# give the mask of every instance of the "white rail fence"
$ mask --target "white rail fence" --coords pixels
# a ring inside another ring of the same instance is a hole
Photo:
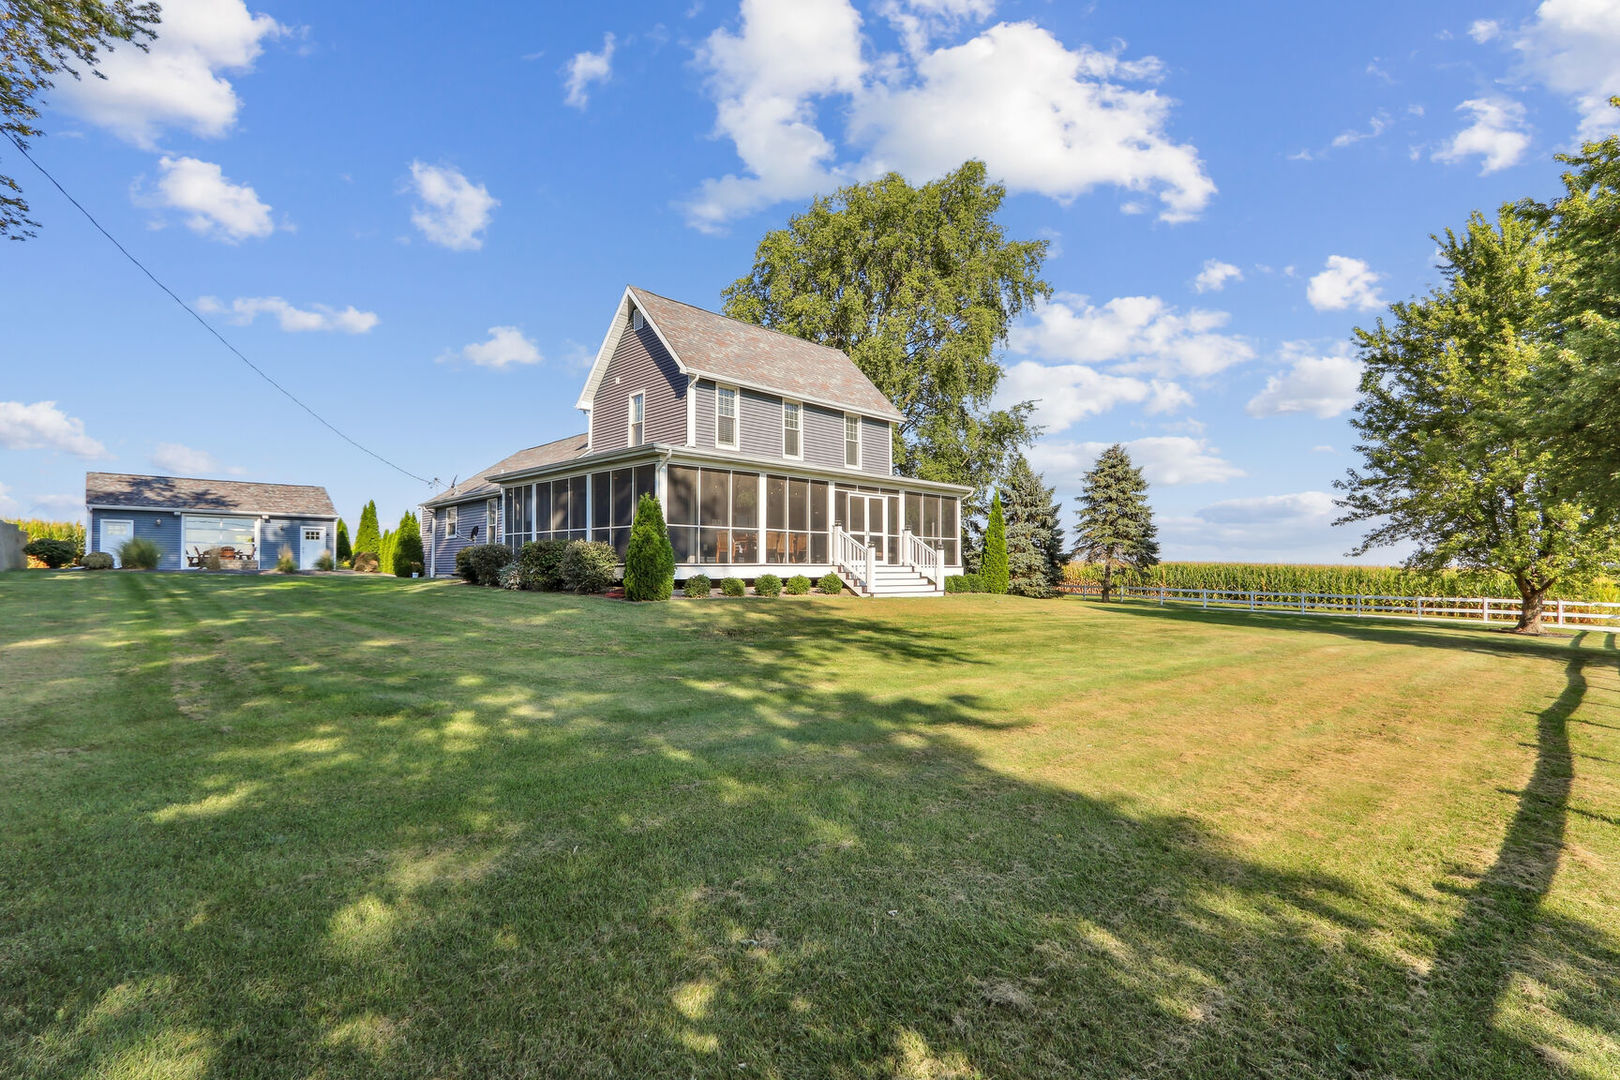
[[[1270,592],[1235,590],[1175,588],[1156,586],[1120,586],[1114,592],[1125,598],[1209,609],[1284,612],[1296,614],[1427,620],[1459,620],[1494,625],[1514,624],[1519,620],[1521,601],[1514,598],[1470,597],[1428,597]],[[1577,600],[1547,600],[1544,605],[1543,620],[1546,625],[1620,631],[1620,603]],[[1078,595],[1100,596],[1099,586],[1083,586]]]

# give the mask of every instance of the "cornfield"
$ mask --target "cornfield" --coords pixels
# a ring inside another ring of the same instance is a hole
[[[1516,598],[1520,593],[1510,577],[1501,573],[1462,571],[1419,572],[1397,567],[1336,565],[1219,563],[1211,562],[1164,562],[1146,572],[1114,571],[1115,582],[1126,585],[1240,591],[1353,595]],[[1555,588],[1548,594],[1550,599],[1581,599],[1604,602],[1620,601],[1620,584],[1610,577],[1567,588]],[[1100,565],[1075,562],[1064,567],[1064,584],[1100,584],[1102,574]]]

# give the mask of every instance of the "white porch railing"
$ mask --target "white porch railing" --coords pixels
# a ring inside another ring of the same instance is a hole
[[[1388,596],[1364,594],[1290,593],[1238,590],[1175,588],[1156,586],[1119,586],[1115,592],[1123,598],[1168,604],[1188,604],[1210,609],[1287,612],[1295,614],[1429,620],[1461,620],[1496,625],[1517,623],[1522,603],[1517,598]],[[1543,623],[1556,626],[1620,631],[1620,603],[1577,600],[1546,600],[1543,609]],[[1096,586],[1092,586],[1081,595],[1096,595]]]
[[[860,542],[835,523],[833,530],[833,552],[835,565],[851,578],[857,592],[870,595],[873,590],[876,562],[874,549]]]
[[[915,536],[908,530],[903,530],[900,551],[902,561],[909,565],[934,585],[936,589],[944,589],[944,568],[940,552],[925,541]]]

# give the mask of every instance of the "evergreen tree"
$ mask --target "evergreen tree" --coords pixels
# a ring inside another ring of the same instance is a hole
[[[993,497],[985,532],[979,574],[983,591],[992,594],[1006,594],[1009,586],[1007,535],[1001,497],[998,490]]]
[[[367,553],[380,556],[380,536],[376,506],[374,500],[367,503],[363,510],[358,528],[353,541],[353,555]]]
[[[1056,489],[1047,487],[1021,453],[1016,455],[1007,480],[1005,514],[1009,593],[1037,597],[1052,597],[1061,578],[1063,539],[1060,524],[1061,508],[1054,498]]]
[[[640,499],[628,544],[624,574],[625,599],[636,601],[662,601],[670,599],[673,591],[674,557],[665,521],[658,500],[651,494],[644,494]]]
[[[385,531],[380,535],[378,555],[379,561],[378,572],[382,574],[394,574],[394,561],[397,539],[397,535],[392,531]]]
[[[1102,597],[1105,603],[1112,598],[1113,576],[1115,569],[1147,569],[1159,563],[1159,551],[1152,511],[1146,499],[1147,486],[1140,469],[1134,466],[1122,445],[1115,444],[1101,454],[1092,469],[1085,474],[1082,493],[1076,500],[1080,508],[1078,512],[1076,557],[1103,566]]]
[[[336,559],[341,564],[348,564],[352,558],[353,552],[346,522],[340,518],[337,525],[336,540]]]
[[[420,572],[425,565],[425,552],[419,522],[414,512],[407,511],[402,517],[395,535],[393,558],[393,573],[399,577],[408,577],[414,572]]]

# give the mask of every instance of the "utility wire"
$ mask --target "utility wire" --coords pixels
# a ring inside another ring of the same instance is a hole
[[[360,443],[331,423],[255,364],[132,254],[32,156],[13,133],[5,131],[6,136],[23,156],[122,254],[162,291],[249,368],[317,421],[342,439],[369,456],[410,478],[432,487],[437,483],[413,473]]]

